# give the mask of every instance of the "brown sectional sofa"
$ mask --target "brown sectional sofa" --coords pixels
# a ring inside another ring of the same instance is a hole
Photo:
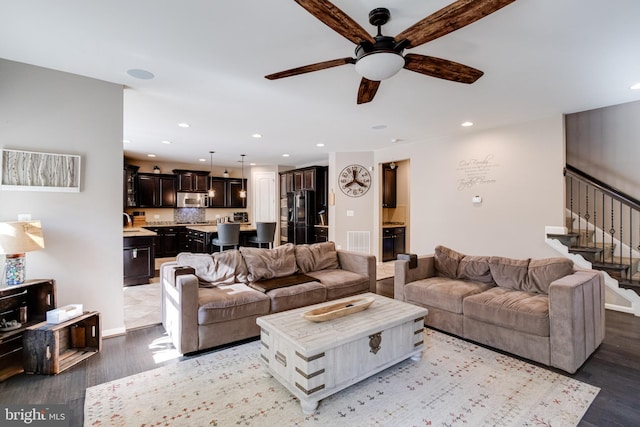
[[[395,264],[394,298],[428,308],[429,312],[425,319],[426,325],[551,366],[573,374],[596,349],[604,339],[604,281],[601,273],[594,270],[574,270],[573,262],[565,258],[515,260],[503,257],[469,256],[439,245],[434,254],[418,257],[417,268],[410,269],[408,260],[398,260]]]
[[[175,261],[162,264],[160,271],[162,291],[162,323],[181,355],[260,335],[256,320],[260,316],[366,292],[375,292],[376,280],[375,256],[335,249],[333,241],[311,245],[299,245],[287,244],[271,249],[242,247],[238,250],[232,250],[211,254],[180,253]]]

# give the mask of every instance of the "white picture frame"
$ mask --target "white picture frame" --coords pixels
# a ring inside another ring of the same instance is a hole
[[[2,157],[0,165],[0,190],[27,191],[72,192],[80,192],[81,170],[81,157],[77,155],[46,153],[7,149],[2,149]]]

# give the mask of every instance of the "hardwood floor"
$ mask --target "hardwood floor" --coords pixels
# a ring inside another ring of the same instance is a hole
[[[65,404],[69,406],[72,426],[82,426],[85,388],[183,360],[184,358],[171,358],[173,347],[168,342],[162,326],[153,326],[148,328],[133,330],[126,335],[103,340],[103,351],[78,365],[56,376],[49,376],[20,374],[0,383],[0,401],[2,405],[15,404]],[[640,317],[607,310],[606,317],[606,338],[598,350],[573,377],[602,389],[582,420],[579,426],[636,426],[640,424],[640,408],[637,404],[640,387]]]

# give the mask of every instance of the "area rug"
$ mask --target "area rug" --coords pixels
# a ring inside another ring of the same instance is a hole
[[[257,341],[200,356],[86,389],[84,426],[395,426],[576,426],[598,392],[598,388],[559,374],[430,329],[426,329],[424,357],[418,362],[406,360],[321,401],[315,414],[303,416],[298,400],[273,378],[264,375],[265,370],[259,359],[259,345]]]

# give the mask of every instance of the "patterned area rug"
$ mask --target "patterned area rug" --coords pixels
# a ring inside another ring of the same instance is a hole
[[[259,359],[259,341],[211,353],[89,388],[86,392],[84,416],[84,426],[328,426],[576,426],[599,391],[596,387],[426,328],[425,333],[426,349],[420,362],[406,360],[336,394],[321,401],[315,415],[303,416],[298,400],[273,378],[264,375],[265,371]]]

